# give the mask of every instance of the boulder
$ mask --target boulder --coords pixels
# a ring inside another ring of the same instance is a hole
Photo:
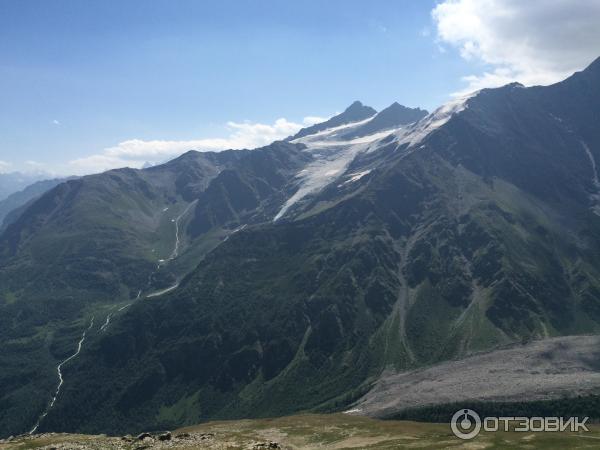
[[[151,434],[147,432],[143,432],[137,436],[137,440],[144,440],[146,438],[152,438]]]
[[[172,437],[171,432],[166,432],[159,435],[158,436],[158,440],[161,441],[166,441],[171,440]]]

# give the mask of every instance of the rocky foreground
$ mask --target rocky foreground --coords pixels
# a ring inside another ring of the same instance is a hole
[[[600,442],[600,428],[592,427],[590,433],[517,433],[513,432],[483,433],[472,441],[461,441],[453,436],[447,424],[434,424],[403,421],[381,421],[363,417],[357,417],[340,414],[295,416],[273,419],[213,422],[168,432],[142,433],[138,435],[116,437],[49,433],[14,437],[0,442],[0,450],[40,449],[49,450],[118,450],[200,449],[262,450],[273,449],[386,449],[409,448],[430,449],[494,449],[498,448],[553,449],[598,449]]]
[[[136,436],[127,435],[120,437],[111,437],[103,435],[81,435],[54,433],[47,433],[30,436],[20,436],[7,439],[0,444],[1,449],[37,448],[47,450],[99,450],[104,449],[109,450],[178,449],[219,449],[246,448],[254,450],[279,449],[283,448],[279,443],[272,441],[258,441],[254,440],[246,442],[242,439],[233,439],[224,435],[217,436],[210,432],[183,432],[173,433],[169,432],[155,433],[144,432]]]

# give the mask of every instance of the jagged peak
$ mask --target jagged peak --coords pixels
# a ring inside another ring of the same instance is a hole
[[[324,122],[302,129],[297,134],[290,138],[291,140],[300,138],[309,135],[314,134],[320,131],[342,125],[367,119],[376,115],[377,111],[373,108],[365,105],[360,101],[356,100],[341,113]]]
[[[372,131],[376,131],[380,129],[390,128],[417,122],[428,114],[428,112],[419,108],[410,108],[395,102],[381,111],[367,124],[363,127]]]
[[[351,114],[360,114],[362,119],[366,118],[365,115],[370,116],[374,115],[378,112],[375,109],[369,106],[365,105],[360,101],[356,100],[344,110],[344,112],[335,117]]]
[[[396,101],[393,102],[393,103],[384,109],[379,112],[378,115],[380,115],[386,112],[410,112],[408,111],[421,113],[424,115],[428,114],[428,111],[420,108],[419,107],[413,108],[403,105]]]
[[[357,100],[356,100],[347,108],[345,109],[347,110],[354,107],[363,107],[364,105],[361,101]]]

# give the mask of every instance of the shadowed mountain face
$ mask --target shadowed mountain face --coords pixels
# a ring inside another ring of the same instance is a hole
[[[402,126],[414,123],[427,116],[427,111],[417,108],[408,108],[395,102],[393,104],[378,113],[369,121],[356,129],[343,136],[348,139],[364,136],[383,131],[398,128]]]
[[[9,173],[0,173],[0,201],[4,200],[12,194],[20,191],[35,182],[48,178],[46,175],[39,173],[29,173],[11,172]]]
[[[236,220],[251,210],[257,215],[264,197],[277,189],[280,178],[296,173],[309,157],[301,152],[302,145],[278,143],[255,151],[228,151],[215,154],[190,152],[164,165],[143,170],[121,169],[64,182],[34,200],[9,224],[0,237],[0,364],[3,369],[0,373],[0,422],[8,434],[31,428],[49,400],[55,386],[57,364],[71,354],[91,316],[95,316],[98,328],[108,315],[132,301],[173,285],[236,226]],[[227,173],[237,174],[239,180],[232,186],[249,194],[244,197],[234,190],[230,193],[235,202],[227,213],[213,216],[208,226],[198,225],[193,207],[201,205],[202,211],[208,211],[212,205],[220,205],[227,189],[232,190]],[[170,259],[189,248],[187,252],[170,265]]]
[[[598,333],[600,326],[600,186],[596,165],[600,157],[600,61],[554,86],[526,88],[516,84],[486,90],[445,106],[415,123],[401,123],[404,114],[424,114],[393,105],[377,115],[356,104],[347,109],[358,114],[299,132],[291,141],[246,153],[189,154],[169,164],[144,171],[112,171],[97,178],[116,187],[105,196],[107,208],[117,208],[121,181],[129,192],[126,207],[105,219],[125,242],[136,242],[137,253],[112,244],[95,247],[74,265],[63,259],[53,277],[80,268],[80,262],[110,248],[131,262],[129,267],[105,255],[115,265],[90,285],[94,286],[111,275],[131,298],[149,276],[161,288],[149,248],[166,239],[150,225],[153,211],[176,207],[178,214],[195,201],[182,223],[182,255],[162,268],[178,286],[162,295],[141,299],[115,314],[105,330],[92,329],[80,356],[69,363],[62,394],[41,424],[40,430],[121,432],[153,427],[159,429],[212,418],[280,415],[302,410],[342,409],[363,395],[384,370],[413,369],[515,342],[560,335]],[[54,189],[51,198],[31,207],[0,237],[6,282],[19,274],[24,286],[42,279],[24,275],[23,264],[37,264],[37,254],[54,236],[76,232],[61,223],[69,213],[52,214],[58,204],[68,212],[83,188],[68,184]],[[36,381],[20,385],[21,399],[29,399],[34,391],[43,401],[53,387]],[[4,298],[5,317],[16,317],[23,299],[10,288]],[[63,330],[60,350],[72,345],[84,324],[72,319],[70,330]],[[106,316],[107,310],[79,307],[77,317]],[[66,279],[59,294],[57,305],[72,288],[76,278]],[[28,327],[21,330],[30,348],[39,348]],[[46,361],[59,360],[58,347],[47,351]],[[59,248],[71,251],[71,242],[66,235]],[[21,357],[10,353],[15,374]],[[14,400],[4,411],[21,411]],[[11,429],[22,429],[24,421],[14,420]],[[140,226],[131,227],[133,213]],[[360,127],[380,123],[367,131]],[[124,301],[115,290],[115,302]]]
[[[16,219],[22,210],[26,208],[26,205],[44,193],[62,182],[67,181],[64,179],[52,179],[48,180],[38,181],[17,192],[12,193],[6,198],[0,201],[0,231]]]

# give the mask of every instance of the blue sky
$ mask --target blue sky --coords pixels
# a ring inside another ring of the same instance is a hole
[[[163,158],[178,150],[143,154],[155,142],[158,147],[192,144],[202,145],[204,139],[221,138],[207,147],[229,144],[232,136],[244,144],[262,143],[261,139],[247,139],[247,134],[259,133],[254,124],[275,128],[273,136],[302,124],[307,116],[327,117],[341,110],[357,98],[379,110],[393,102],[432,109],[465,87],[465,75],[485,80],[485,74],[495,76],[507,65],[480,54],[465,54],[466,41],[477,38],[443,34],[443,19],[431,12],[440,3],[461,3],[467,0],[427,1],[388,0],[354,1],[181,0],[93,1],[63,0],[0,0],[0,170],[43,170],[62,173],[92,172],[120,164],[125,156],[138,165],[143,161]],[[465,12],[450,11],[449,30],[455,30],[451,21]],[[120,144],[128,142],[139,150],[126,150],[120,153]],[[285,118],[277,128],[276,119]]]

